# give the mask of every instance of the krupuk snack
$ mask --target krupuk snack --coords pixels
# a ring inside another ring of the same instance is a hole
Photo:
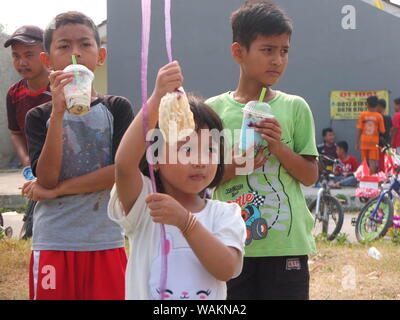
[[[159,111],[159,126],[162,131],[167,142],[174,142],[184,140],[191,132],[195,130],[195,125],[193,115],[190,109],[190,105],[186,94],[182,88],[180,88],[176,91],[171,93],[167,93],[161,100]]]

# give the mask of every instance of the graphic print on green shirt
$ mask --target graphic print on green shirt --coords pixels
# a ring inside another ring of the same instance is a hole
[[[290,214],[291,216],[290,204],[282,184],[279,179],[280,164],[274,156],[269,155],[268,162],[261,168],[255,171],[260,174],[246,176],[246,185],[238,185],[225,189],[226,198],[234,198],[226,202],[237,202],[242,208],[242,216],[246,223],[247,231],[246,245],[250,245],[253,240],[258,240],[266,238],[268,232],[271,228],[282,231],[287,231],[288,235],[290,234],[291,221]],[[248,190],[248,191],[236,197],[238,190]]]
[[[268,159],[264,166],[247,175],[238,176],[217,188],[214,193],[214,198],[222,201],[239,203],[242,210],[242,215],[247,227],[246,256],[277,256],[309,254],[315,252],[315,243],[312,235],[313,219],[307,207],[299,182],[291,176],[274,155],[269,154]],[[311,111],[307,103],[300,97],[277,91],[276,97],[270,103],[273,114],[280,124],[282,131],[281,139],[290,149],[299,154],[317,156],[314,123]],[[227,134],[226,143],[231,147],[239,141],[243,104],[236,102],[229,92],[216,97],[211,98],[206,101],[220,116],[224,124],[224,131],[230,129],[231,135]]]

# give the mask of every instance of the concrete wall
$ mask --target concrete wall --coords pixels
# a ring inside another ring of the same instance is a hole
[[[317,143],[321,141],[322,127],[333,126],[338,140],[346,139],[352,148],[350,152],[355,153],[356,120],[330,120],[329,95],[331,90],[368,90],[386,89],[391,91],[390,100],[400,95],[398,76],[400,69],[400,43],[399,39],[400,19],[359,0],[277,0],[276,3],[283,7],[293,19],[295,29],[292,39],[287,72],[275,88],[303,96],[310,104],[316,120]],[[240,0],[173,0],[172,5],[173,53],[174,58],[180,61],[184,72],[186,90],[208,97],[229,90],[235,89],[239,73],[237,65],[230,58],[231,33],[229,19],[231,12],[240,6],[244,1]],[[136,110],[140,105],[140,70],[141,16],[140,0],[108,1],[108,93],[127,96],[135,105]],[[164,32],[163,1],[153,1],[151,44],[149,60],[149,95],[152,90],[158,68],[166,63]],[[347,5],[352,5],[355,10],[355,29],[345,30],[342,26],[342,8]]]
[[[97,67],[94,74],[95,76],[94,82],[94,86],[96,90],[96,92],[103,94],[107,94],[107,58],[103,66],[99,67]]]
[[[6,40],[8,36],[4,34],[0,33],[0,102],[0,168],[6,167],[12,159],[16,156],[14,151],[11,145],[9,133],[7,120],[6,105],[6,95],[9,88],[14,82],[18,80],[18,76],[12,67],[11,58],[10,48],[5,49],[3,45]]]

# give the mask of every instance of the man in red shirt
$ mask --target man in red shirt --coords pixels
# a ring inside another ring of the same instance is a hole
[[[359,165],[357,159],[353,156],[348,154],[348,143],[345,141],[341,141],[336,144],[336,150],[339,159],[342,163],[342,167],[336,167],[336,171],[338,175],[335,178],[334,182],[329,185],[334,188],[344,186],[357,187],[357,181],[355,177],[354,178],[354,173],[357,169]]]
[[[22,26],[15,31],[4,44],[6,48],[11,46],[12,61],[15,69],[23,79],[12,85],[7,94],[7,107],[8,127],[11,132],[11,142],[20,160],[21,166],[30,166],[25,135],[25,117],[28,111],[34,107],[42,104],[51,100],[51,96],[49,88],[48,70],[42,63],[39,57],[43,49],[43,30],[35,26]]]
[[[12,61],[15,69],[23,79],[12,85],[7,94],[6,103],[7,109],[8,127],[11,133],[11,141],[16,153],[19,157],[20,163],[23,167],[30,166],[25,133],[25,118],[28,111],[37,106],[45,103],[51,100],[51,96],[48,77],[49,71],[42,63],[39,56],[43,49],[43,30],[35,26],[27,25],[19,28],[14,32],[4,44],[6,48],[11,46]],[[32,218],[35,202],[30,200],[23,220],[24,224],[22,228],[24,234],[22,238],[26,239],[32,236],[32,231],[33,225]]]
[[[394,100],[394,109],[396,113],[394,115],[392,120],[391,139],[391,144],[392,148],[396,148],[396,154],[400,154],[400,103],[400,97]]]

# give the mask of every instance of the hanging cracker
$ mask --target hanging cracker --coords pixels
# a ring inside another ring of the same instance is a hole
[[[159,126],[164,135],[164,139],[168,142],[171,143],[183,140],[192,132],[195,131],[195,125],[193,115],[190,109],[190,105],[186,94],[182,88],[180,88],[174,92],[166,94],[161,100],[159,111]]]

